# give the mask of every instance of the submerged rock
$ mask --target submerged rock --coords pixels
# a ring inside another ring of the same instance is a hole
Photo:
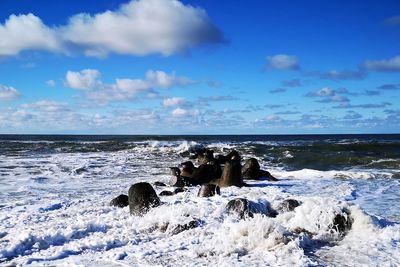
[[[179,224],[174,227],[171,231],[171,235],[175,235],[187,230],[193,229],[199,226],[200,226],[201,222],[198,220],[193,220],[186,224]]]
[[[242,198],[238,198],[232,200],[228,202],[225,209],[227,213],[232,215],[236,215],[241,219],[243,219],[254,216],[254,214],[262,214],[269,217],[274,217],[278,214],[273,210],[268,202],[262,203],[258,203]]]
[[[163,187],[168,186],[166,184],[162,182],[157,181],[153,183],[155,184],[153,185]]]
[[[175,195],[175,193],[170,191],[165,191],[167,190],[160,192],[159,196],[170,196]]]
[[[332,227],[333,230],[339,233],[344,234],[350,230],[352,226],[353,220],[350,215],[350,211],[346,209],[344,209],[342,214],[337,214],[334,218],[333,222]]]
[[[111,206],[120,207],[122,208],[128,206],[129,204],[128,200],[128,196],[123,194],[121,194],[110,201],[110,204]]]
[[[209,197],[213,196],[217,194],[219,195],[220,193],[220,189],[217,185],[211,184],[203,184],[199,190],[198,195],[198,197]]]
[[[128,193],[130,213],[133,215],[137,215],[140,216],[148,212],[151,208],[156,207],[160,205],[160,200],[155,191],[153,187],[148,183],[144,182],[140,182],[135,184],[131,186]]]
[[[280,203],[276,208],[277,211],[280,212],[286,212],[293,211],[296,207],[300,206],[301,203],[299,201],[292,199],[287,199]]]

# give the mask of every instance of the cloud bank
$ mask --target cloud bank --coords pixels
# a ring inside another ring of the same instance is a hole
[[[0,84],[0,101],[6,101],[13,100],[17,99],[20,95],[20,94],[15,88],[3,85]]]

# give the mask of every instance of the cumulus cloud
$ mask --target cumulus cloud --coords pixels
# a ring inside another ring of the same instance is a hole
[[[4,25],[0,25],[0,56],[13,56],[27,50],[42,50],[51,52],[76,53],[82,53],[87,56],[104,57],[111,53],[142,56],[157,53],[167,56],[185,51],[191,48],[206,44],[216,44],[226,42],[220,31],[211,21],[204,9],[184,4],[176,0],[133,0],[128,3],[120,6],[117,10],[90,15],[85,13],[77,14],[71,17],[66,25],[50,26],[45,25],[40,18],[32,14],[24,15],[11,15]]]
[[[192,83],[192,81],[185,77],[177,76],[173,73],[171,74],[161,71],[153,71],[151,70],[146,73],[144,79],[117,78],[114,83],[110,84],[103,83],[101,79],[101,74],[98,70],[92,69],[86,69],[78,72],[72,71],[67,71],[65,78],[65,86],[73,89],[85,91],[85,95],[87,99],[93,101],[98,104],[104,105],[110,102],[117,101],[127,101],[135,99],[139,93],[146,93],[147,98],[153,98],[159,95],[153,88],[158,88],[167,89],[176,86],[184,86]]]
[[[3,85],[0,84],[0,101],[6,101],[13,100],[17,99],[20,95],[20,94],[15,88]]]
[[[182,86],[187,85],[192,83],[194,82],[185,77],[180,77],[175,75],[175,73],[169,74],[163,71],[156,71],[151,70],[147,71],[145,76],[147,81],[149,82],[151,86],[159,88],[170,88],[174,86]]]
[[[267,57],[267,64],[265,65],[265,69],[268,70],[296,70],[300,69],[300,64],[298,58],[295,56],[288,55],[284,54],[278,54],[276,55]]]
[[[400,71],[400,56],[395,56],[389,59],[377,60],[367,60],[362,63],[360,67],[363,69],[368,70],[386,72],[396,72]]]
[[[101,83],[97,80],[100,76],[100,72],[98,70],[90,69],[86,69],[79,72],[69,71],[66,74],[65,80],[67,88],[68,87],[74,89],[87,90],[91,89],[100,84]]]
[[[173,98],[168,98],[163,101],[163,106],[166,107],[174,107],[184,105],[188,102],[183,98],[181,97],[171,97]]]
[[[25,50],[42,50],[54,52],[59,52],[61,49],[61,44],[55,31],[42,23],[41,19],[32,14],[28,14],[26,15],[12,15],[6,20],[4,24],[0,24],[0,56],[13,56],[18,54]]]

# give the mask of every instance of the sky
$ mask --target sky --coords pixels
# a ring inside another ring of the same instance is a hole
[[[400,133],[400,2],[387,0],[314,1],[264,0],[245,1],[209,0],[135,0],[129,1],[95,0],[0,0],[0,134],[278,134],[333,134]]]

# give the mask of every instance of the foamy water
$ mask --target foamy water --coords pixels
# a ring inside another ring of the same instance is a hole
[[[129,207],[123,208],[109,207],[110,200],[121,193],[126,194],[130,185],[139,182],[169,182],[168,166],[176,166],[188,158],[178,155],[196,143],[192,141],[153,141],[149,142],[137,142],[126,150],[59,153],[13,153],[0,156],[0,263],[21,265],[30,264],[36,265],[133,266],[318,266],[400,266],[400,180],[394,177],[396,170],[388,169],[362,169],[352,168],[325,171],[305,168],[296,170],[287,169],[279,163],[273,164],[268,149],[260,153],[255,150],[261,143],[207,143],[217,153],[225,153],[234,148],[239,148],[244,158],[257,157],[262,166],[278,178],[279,182],[257,181],[249,182],[251,186],[243,188],[230,187],[221,190],[221,195],[208,198],[197,198],[198,187],[191,187],[188,191],[172,196],[160,197],[163,204],[141,217],[129,216]],[[296,199],[302,204],[291,212],[284,212],[273,218],[259,214],[244,220],[228,215],[224,209],[227,202],[238,197],[250,200],[262,207],[276,208],[285,199]],[[348,210],[353,222],[351,230],[344,235],[332,230],[332,222],[336,214],[341,213],[344,209]],[[194,220],[200,223],[198,227],[176,234],[172,231],[177,226]],[[282,156],[290,159],[295,156],[292,152],[284,150]],[[155,187],[157,193],[173,188]]]

